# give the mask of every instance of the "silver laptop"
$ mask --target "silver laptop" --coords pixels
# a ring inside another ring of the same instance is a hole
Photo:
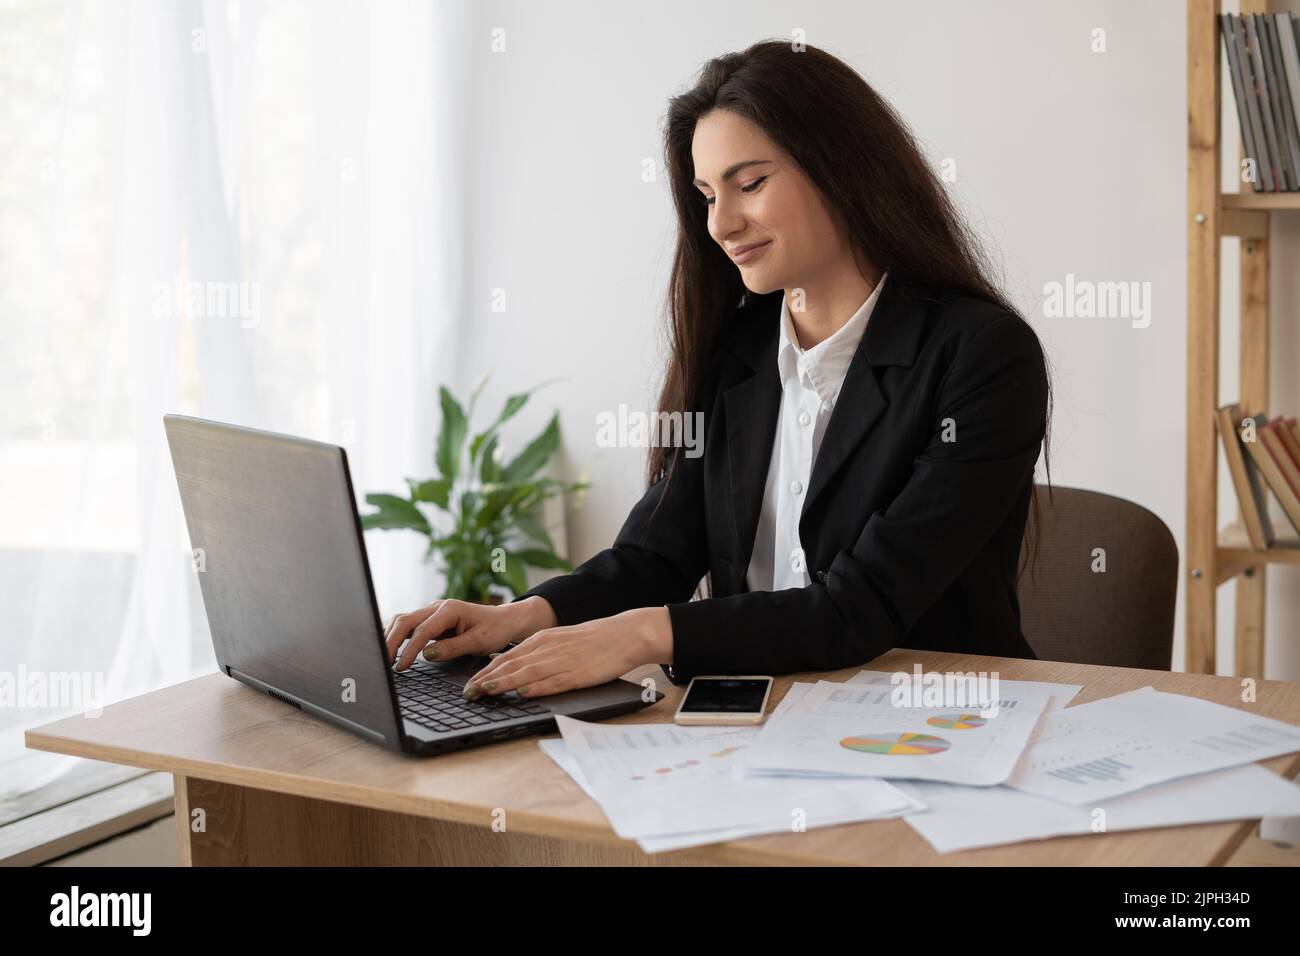
[[[468,702],[460,695],[465,682],[487,662],[481,656],[437,664],[418,659],[410,669],[395,673],[388,661],[345,451],[338,446],[191,417],[165,415],[164,421],[218,666],[228,675],[283,702],[397,751],[428,755],[555,729],[555,714],[595,720],[639,709],[661,699],[663,694],[624,680],[528,701],[510,693]]]

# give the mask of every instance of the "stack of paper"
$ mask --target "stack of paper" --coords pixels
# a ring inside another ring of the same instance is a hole
[[[1148,687],[1067,709],[1050,717],[1009,784],[1017,789],[1077,806],[1130,793],[1148,786],[1191,775],[1236,766],[1300,750],[1300,727],[1188,696],[1166,693]]]
[[[1098,833],[1277,816],[1300,816],[1300,787],[1261,766],[1248,765],[1180,779],[1090,806],[1073,806],[1005,787],[975,788],[933,783],[901,783],[898,787],[926,803],[927,811],[907,816],[907,822],[940,853],[1075,834]]]
[[[891,674],[864,670],[847,682],[794,683],[761,728],[685,727],[669,724],[601,725],[558,716],[563,740],[542,740],[541,747],[600,805],[616,831],[650,853],[743,837],[900,816],[939,852],[1066,835],[1272,816],[1300,816],[1300,787],[1252,763],[1300,749],[1300,727],[1182,695],[1162,693],[1151,687],[1068,708],[1081,686],[1000,680],[995,700],[975,700],[954,708],[919,696],[900,698]]]
[[[557,715],[563,740],[541,740],[542,747],[601,807],[616,832],[651,853],[756,835],[898,816],[921,809],[922,805],[885,781],[859,778],[831,782],[773,775],[759,779],[742,776],[737,759],[758,733],[758,728],[699,727],[689,728],[671,724],[597,724]]]
[[[1052,695],[1047,689],[1010,685],[1014,682],[1001,682],[999,700],[964,702],[958,706],[931,705],[889,684],[866,681],[846,683],[820,681],[804,689],[783,714],[770,718],[742,759],[747,773],[798,773],[896,779],[907,778],[986,786],[1004,782],[1012,773]]]
[[[1300,787],[1252,762],[1300,750],[1300,728],[1241,710],[1148,687],[1051,713],[1044,720],[1007,785],[983,790],[926,783],[906,784],[899,787],[927,804],[927,811],[908,817],[908,823],[940,852],[1068,835],[1278,816],[1300,816]]]

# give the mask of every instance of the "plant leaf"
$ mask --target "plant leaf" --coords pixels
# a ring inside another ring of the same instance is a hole
[[[491,595],[490,586],[494,581],[494,576],[490,571],[481,571],[473,576],[472,589],[475,599],[486,602]]]
[[[442,411],[442,423],[437,441],[436,462],[440,475],[453,482],[458,475],[460,459],[468,427],[468,421],[462,408],[446,387],[442,386],[440,390],[440,399]]]
[[[484,484],[493,483],[499,480],[500,467],[495,458],[495,453],[498,443],[498,435],[493,435],[483,447],[480,465],[480,479]],[[473,458],[473,451],[471,451],[471,461]]]
[[[480,494],[472,490],[466,490],[461,493],[459,501],[460,509],[460,525],[462,529],[467,529],[472,525],[479,507]]]
[[[548,424],[541,434],[536,438],[502,470],[502,479],[507,482],[518,482],[530,477],[546,464],[559,445],[559,412],[553,414]]]
[[[472,440],[470,447],[470,455],[471,461],[477,461],[479,453],[486,443],[496,435],[501,425],[510,419],[524,406],[533,390],[508,397],[504,407],[496,420],[486,429]]]
[[[418,482],[408,478],[412,501],[432,503],[445,510],[449,508],[449,499],[452,483],[450,479],[432,479]]]
[[[447,581],[444,598],[464,600],[467,596],[462,573],[458,565],[448,562],[446,572]]]
[[[366,529],[376,528],[385,530],[409,528],[417,530],[425,534],[430,534],[431,530],[427,520],[415,504],[408,500],[391,494],[373,493],[366,496],[367,503],[376,506],[379,510],[362,517],[362,526]]]
[[[484,375],[472,391],[466,410],[465,415],[467,422],[472,420],[474,411],[480,394],[490,378],[492,373],[484,373]]]
[[[523,512],[515,515],[514,520],[516,527],[525,535],[535,541],[542,544],[549,550],[554,551],[554,545],[548,533],[534,513]]]
[[[482,528],[492,523],[520,492],[520,488],[510,485],[499,485],[485,495],[474,519],[476,526]]]
[[[493,572],[494,579],[510,590],[513,597],[517,597],[528,590],[525,563],[516,556],[508,554],[505,569],[501,572]]]

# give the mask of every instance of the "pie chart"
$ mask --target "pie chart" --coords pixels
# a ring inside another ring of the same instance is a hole
[[[985,719],[977,714],[959,713],[939,715],[929,718],[926,724],[943,729],[972,729],[980,727],[986,723]]]
[[[939,753],[948,749],[950,745],[948,741],[936,736],[910,732],[900,733],[874,734],[846,737],[840,741],[841,746],[861,752],[889,755],[919,755]]]

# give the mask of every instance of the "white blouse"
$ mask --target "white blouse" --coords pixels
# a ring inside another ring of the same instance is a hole
[[[777,361],[782,388],[778,419],[755,540],[746,580],[749,591],[767,591],[806,586],[810,582],[798,533],[799,520],[812,469],[838,394],[885,280],[884,275],[871,294],[847,322],[828,338],[809,349],[800,348],[785,298],[782,302]]]

